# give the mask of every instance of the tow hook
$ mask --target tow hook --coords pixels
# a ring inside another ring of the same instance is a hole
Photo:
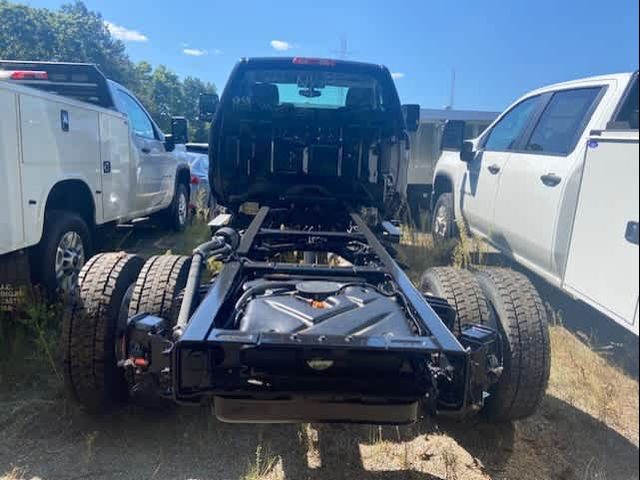
[[[117,365],[121,367],[134,369],[136,374],[151,373],[159,373],[170,366],[170,354],[174,343],[167,339],[171,332],[167,329],[165,319],[143,313],[134,316],[129,319],[126,332],[121,350],[118,354],[119,361]]]

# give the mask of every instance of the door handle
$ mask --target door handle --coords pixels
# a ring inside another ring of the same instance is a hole
[[[487,167],[490,173],[495,175],[496,174],[501,170],[500,166],[496,164],[494,164]]]
[[[559,176],[553,173],[548,173],[546,174],[541,176],[540,178],[543,184],[550,187],[553,187],[557,185],[561,182],[562,178]]]
[[[147,154],[151,153],[151,152],[150,148],[144,147],[142,149],[141,147],[141,152],[145,154]]]
[[[640,232],[639,223],[631,221],[627,223],[625,234],[625,239],[629,242],[635,245],[639,245],[640,241]]]

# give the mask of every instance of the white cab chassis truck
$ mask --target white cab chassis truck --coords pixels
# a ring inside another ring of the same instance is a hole
[[[460,218],[472,233],[488,241],[501,252],[563,291],[595,308],[638,336],[639,259],[638,254],[639,183],[638,72],[583,79],[546,87],[529,93],[513,104],[479,138],[469,141],[462,140],[463,122],[452,122],[447,125],[445,150],[436,167],[432,203],[434,210],[432,229],[436,241],[454,236]]]
[[[67,291],[75,284],[82,265],[92,255],[97,227],[130,222],[162,211],[168,226],[178,229],[184,228],[189,198],[189,167],[185,160],[173,153],[175,140],[171,135],[164,135],[135,96],[121,85],[106,79],[95,65],[34,62],[0,61],[0,284],[29,283],[33,278],[52,292],[59,288]]]

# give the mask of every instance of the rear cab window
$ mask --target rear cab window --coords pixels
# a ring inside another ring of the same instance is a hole
[[[556,155],[567,155],[573,151],[590,118],[603,87],[589,87],[555,92],[548,102],[524,148],[527,152],[532,152]]]
[[[295,63],[295,58],[292,62],[273,61],[249,62],[241,67],[234,75],[228,97],[222,107],[226,113],[241,114],[248,111],[270,113],[280,118],[294,117],[298,114],[337,120],[354,113],[373,120],[404,127],[404,123],[397,94],[389,74],[376,67],[345,64],[334,64],[330,61],[313,64]]]
[[[639,130],[639,105],[640,101],[639,96],[639,91],[638,74],[636,73],[630,84],[629,88],[619,107],[614,115],[612,120],[607,127],[608,130]]]

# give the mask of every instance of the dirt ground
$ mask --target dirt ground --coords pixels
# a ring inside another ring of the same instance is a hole
[[[624,480],[639,479],[639,429],[638,380],[629,365],[637,365],[638,340],[625,337],[633,356],[622,369],[584,345],[585,332],[576,335],[568,328],[557,325],[552,328],[552,374],[548,393],[537,415],[527,420],[505,425],[493,426],[478,418],[464,423],[441,419],[426,419],[415,425],[399,427],[336,425],[235,425],[218,423],[208,406],[148,412],[132,405],[100,418],[86,416],[64,400],[61,382],[54,372],[32,372],[17,366],[11,375],[0,376],[0,480],[34,479],[222,479],[227,480],[290,479],[417,479],[432,480],[501,479]],[[190,243],[207,232],[197,226],[179,240],[153,231],[136,233],[118,241],[125,248],[149,253],[166,251],[185,252],[191,248]],[[571,309],[562,304],[562,318],[567,326],[576,320]]]

